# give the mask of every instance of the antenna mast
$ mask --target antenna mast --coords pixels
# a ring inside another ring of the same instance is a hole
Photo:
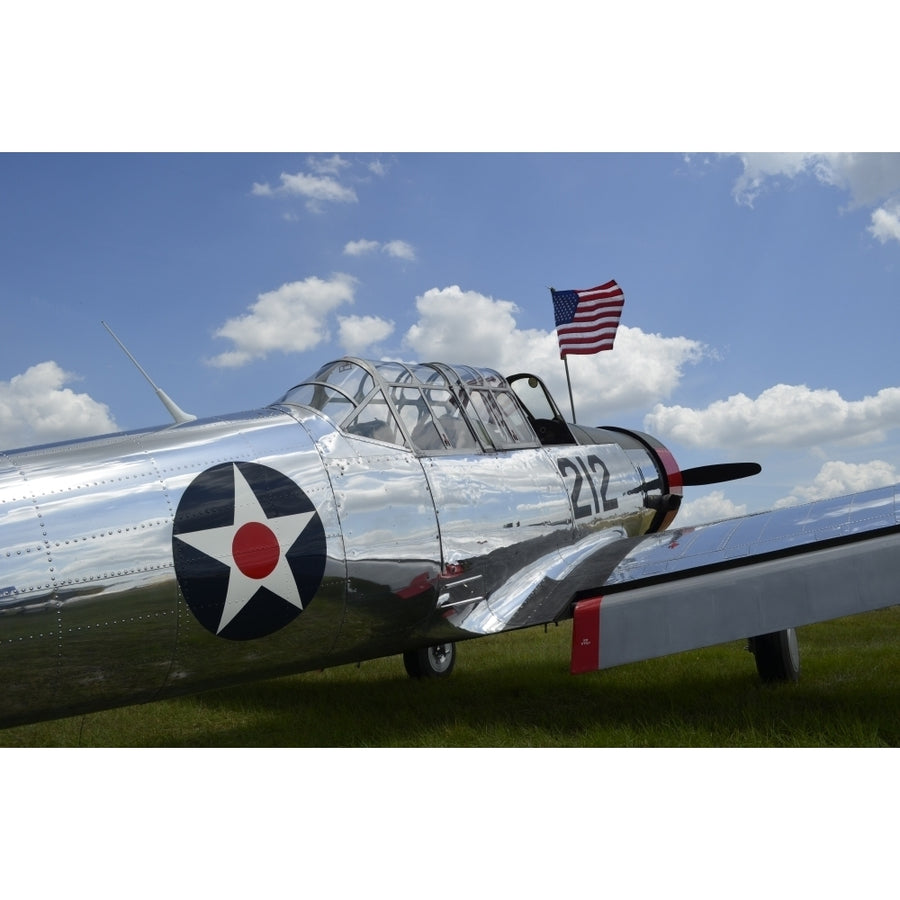
[[[154,382],[105,321],[101,321],[101,323],[152,387],[162,403],[177,424],[182,424],[196,420],[196,416],[184,411],[160,388]]]

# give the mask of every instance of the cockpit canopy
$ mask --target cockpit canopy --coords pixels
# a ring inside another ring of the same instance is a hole
[[[325,365],[310,378],[288,391],[278,403],[311,407],[326,416],[345,433],[405,447],[424,455],[505,450],[539,446],[539,441],[520,404],[506,380],[492,369],[439,363],[411,364],[344,358]]]

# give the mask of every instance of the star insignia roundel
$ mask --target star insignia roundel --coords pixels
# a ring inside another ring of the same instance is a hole
[[[205,470],[188,486],[179,503],[173,524],[173,552],[176,577],[187,605],[203,627],[218,636],[232,640],[247,640],[267,636],[289,624],[311,603],[322,581],[326,558],[326,539],[321,519],[306,493],[292,480],[270,467],[248,462],[229,462]]]

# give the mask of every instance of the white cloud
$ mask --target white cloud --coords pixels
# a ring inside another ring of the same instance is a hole
[[[252,187],[252,193],[257,196],[272,196],[276,194],[284,194],[304,197],[307,201],[307,208],[315,212],[320,211],[323,203],[327,202],[344,203],[356,203],[358,198],[354,190],[343,185],[329,174],[319,174],[313,175],[299,172],[293,175],[285,173],[280,174],[281,185],[274,189],[267,183],[262,184],[254,183]]]
[[[857,207],[870,206],[900,192],[900,153],[832,153],[828,154],[810,154],[809,158],[814,173],[819,181],[849,191],[853,205]]]
[[[405,334],[404,343],[418,359],[433,359],[493,367],[505,375],[526,371],[540,374],[568,416],[566,379],[555,332],[535,329],[519,329],[516,319],[517,305],[452,286],[443,289],[433,288],[416,299],[419,319]],[[684,365],[700,360],[708,351],[700,343],[683,337],[665,337],[620,325],[614,350],[590,356],[570,358],[577,421],[594,424],[616,410],[643,408],[676,390]]]
[[[520,356],[500,339],[505,336],[511,339],[508,344],[516,344],[519,351],[526,348],[529,355],[539,350],[536,346],[546,341],[546,332],[519,331],[513,314],[519,310],[512,302],[494,299],[473,291],[463,291],[458,285],[442,289],[432,288],[416,299],[419,320],[405,333],[404,342],[421,358],[433,358],[451,362],[469,362],[473,364],[500,366],[504,364],[504,356],[514,359]]]
[[[339,340],[346,354],[356,356],[366,356],[369,348],[384,340],[394,332],[396,323],[373,316],[347,316],[338,318],[339,332]]]
[[[348,242],[344,247],[343,254],[351,256],[359,256],[376,251],[381,247],[380,242],[371,240],[362,239]]]
[[[335,154],[330,157],[308,157],[307,162],[310,169],[320,174],[337,174],[342,170],[352,165],[348,160],[343,159],[339,154]]]
[[[117,431],[118,427],[105,404],[96,401],[87,394],[76,393],[63,385],[75,378],[53,361],[46,361],[31,367],[25,373],[15,376],[8,382],[0,382],[0,440],[6,449],[32,444],[58,441]]]
[[[382,248],[384,252],[393,257],[411,261],[415,259],[415,249],[408,243],[401,240],[393,240],[384,244]]]
[[[873,212],[871,218],[872,224],[867,230],[883,244],[891,239],[900,241],[900,202],[896,202],[885,207],[880,207]]]
[[[738,203],[752,207],[754,202],[762,191],[767,181],[771,179],[777,180],[779,176],[793,178],[807,171],[811,154],[795,153],[748,153],[739,155],[745,168],[733,187],[733,195]]]
[[[232,340],[235,349],[220,354],[208,362],[213,365],[227,367],[242,366],[256,359],[265,358],[270,351],[301,352],[310,349],[328,339],[327,318],[332,311],[344,303],[352,303],[354,299],[355,281],[351,276],[339,273],[326,281],[313,276],[301,281],[284,284],[276,290],[261,294],[245,315],[230,319],[215,332],[215,336]]]
[[[343,254],[353,256],[360,256],[380,250],[392,257],[412,261],[416,258],[414,247],[406,241],[394,240],[383,243],[373,240],[361,239],[356,241],[351,241],[344,245]]]
[[[878,207],[872,211],[872,224],[868,230],[883,243],[891,239],[900,241],[900,153],[748,153],[739,155],[744,167],[732,190],[737,202],[752,207],[755,201],[766,188],[804,175],[814,177],[821,183],[847,192],[850,196],[850,208]]]
[[[701,524],[746,515],[747,511],[747,504],[735,504],[732,500],[728,499],[722,490],[714,490],[705,496],[683,503],[676,517],[673,527]]]
[[[890,387],[857,401],[844,400],[836,390],[814,389],[803,386],[779,384],[762,392],[755,400],[742,393],[711,404],[704,410],[657,404],[645,418],[644,425],[647,430],[695,447],[805,447],[811,444],[847,441],[882,441],[887,429],[900,426],[900,387]]]
[[[819,499],[839,496],[894,484],[900,481],[900,474],[894,465],[882,460],[876,460],[859,464],[835,460],[824,463],[812,483],[795,487],[791,495],[776,502],[775,507],[791,506]]]
[[[316,201],[345,202],[357,202],[357,196],[354,190],[342,185],[332,177],[309,175],[299,172],[293,175],[282,173],[280,177],[282,184],[281,189],[287,193],[300,195]]]

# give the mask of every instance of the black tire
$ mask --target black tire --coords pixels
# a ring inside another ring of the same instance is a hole
[[[752,637],[749,642],[749,648],[754,655],[757,669],[760,677],[765,683],[786,682],[797,682],[800,671],[800,655],[796,632],[794,628]]]
[[[454,669],[456,658],[456,645],[451,642],[405,652],[403,656],[404,665],[409,676],[413,678],[437,678],[449,676]]]

